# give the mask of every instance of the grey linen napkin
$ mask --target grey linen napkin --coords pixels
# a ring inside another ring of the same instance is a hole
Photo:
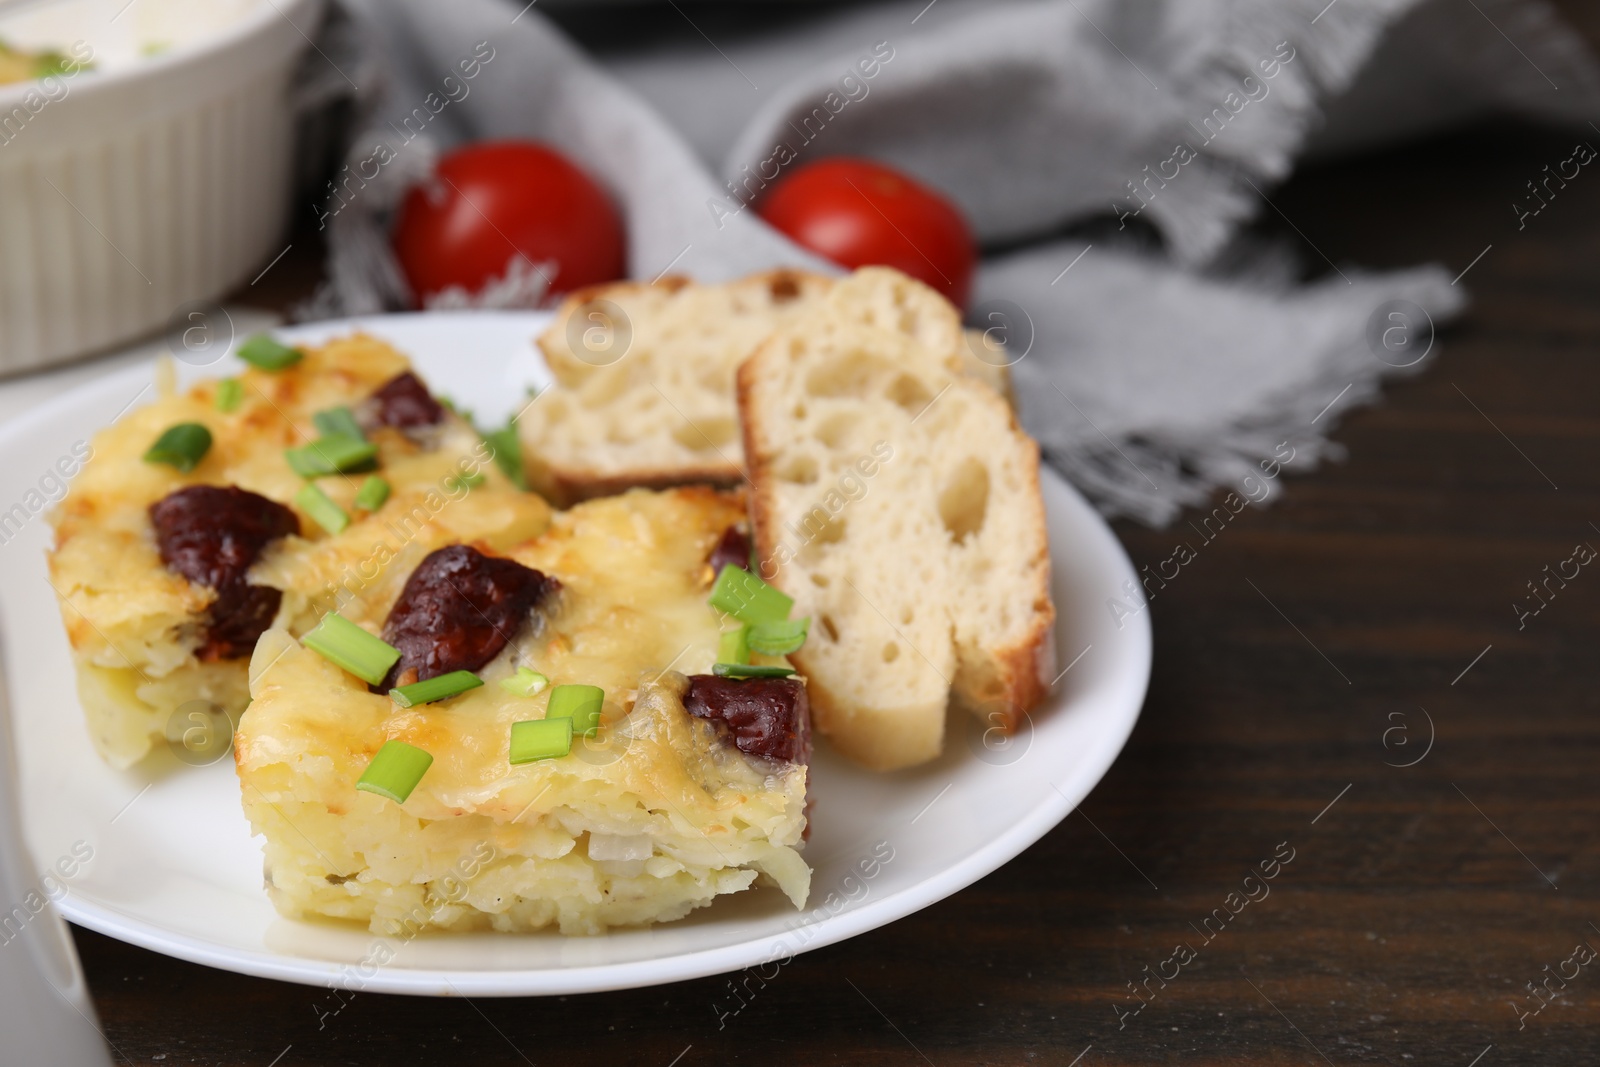
[[[1024,421],[1052,462],[1105,512],[1162,525],[1224,485],[1257,502],[1277,493],[1282,458],[1305,470],[1336,449],[1325,436],[1343,410],[1376,397],[1382,375],[1411,371],[1436,354],[1431,327],[1460,311],[1465,295],[1442,266],[1373,274],[1343,263],[1309,284],[1282,250],[1241,247],[1239,225],[1270,208],[1271,191],[1301,154],[1326,155],[1395,140],[1492,110],[1575,123],[1600,111],[1600,74],[1584,46],[1540,0],[1014,0],[908,0],[837,9],[769,31],[705,29],[701,9],[675,5],[686,32],[657,46],[579,48],[534,7],[486,0],[346,0],[370,45],[358,54],[364,123],[347,156],[356,166],[385,144],[394,160],[328,203],[332,280],[308,314],[358,313],[404,306],[408,299],[383,237],[387,215],[408,183],[429,171],[437,148],[480,137],[528,136],[558,145],[610,187],[627,216],[630,276],[649,279],[669,270],[712,282],[781,264],[829,269],[765,226],[747,205],[767,183],[808,160],[843,154],[870,156],[904,168],[955,198],[987,249],[968,321],[1007,340]],[[538,271],[521,270],[480,303],[532,305],[544,296]],[[467,80],[460,65],[482,41],[493,55]],[[1154,230],[1161,246],[1127,238]]]

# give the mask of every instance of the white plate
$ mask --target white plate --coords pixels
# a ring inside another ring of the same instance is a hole
[[[370,964],[378,939],[360,928],[282,920],[262,890],[260,850],[242,814],[231,759],[193,770],[164,753],[127,773],[111,770],[94,755],[75,695],[68,649],[44,563],[49,528],[40,514],[0,549],[0,609],[15,713],[26,835],[41,870],[87,848],[94,856],[71,876],[59,909],[79,925],[161,953],[237,972],[310,984],[410,994],[513,995],[570,994],[677,981],[764,964],[874,929],[944,898],[1000,867],[1060,822],[1100,779],[1126,741],[1142,705],[1152,660],[1148,614],[1114,620],[1107,598],[1125,599],[1136,574],[1110,530],[1077,493],[1049,472],[1043,480],[1053,557],[1059,665],[1068,669],[1028,727],[1011,743],[987,748],[980,723],[953,719],[946,755],[930,766],[883,777],[855,769],[820,744],[813,767],[814,829],[804,856],[816,871],[808,910],[797,913],[775,889],[727,897],[681,922],[584,938],[541,935],[429,935],[387,945],[395,958],[381,968]],[[282,331],[280,335],[313,342],[359,325],[408,353],[435,389],[470,407],[484,421],[501,419],[520,404],[524,386],[548,376],[530,341],[547,318],[539,313],[393,315]],[[62,456],[133,405],[150,401],[150,368],[133,368],[85,385],[0,429],[0,513],[23,502]],[[229,361],[206,367],[180,366],[180,380],[235,372]]]

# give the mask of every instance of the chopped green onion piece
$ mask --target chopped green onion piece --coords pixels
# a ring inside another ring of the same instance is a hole
[[[356,789],[378,794],[397,803],[404,803],[432,764],[433,756],[424,750],[397,740],[389,740],[380,748],[356,784]]]
[[[71,58],[56,50],[47,50],[33,54],[34,69],[33,78],[42,79],[50,76],[69,77],[84,69],[93,69],[93,62],[86,62]]]
[[[709,602],[711,606],[727,613],[740,621],[753,624],[786,620],[793,605],[793,600],[746,570],[732,564],[722,568],[713,587]]]
[[[351,523],[348,514],[341,508],[319,487],[314,483],[305,483],[296,494],[294,502],[298,507],[331,534],[339,534]]]
[[[227,378],[218,382],[217,388],[214,398],[214,406],[219,412],[230,413],[237,409],[243,399],[243,383],[236,378]]]
[[[549,680],[545,675],[525,666],[519,668],[515,676],[501,680],[499,684],[504,690],[520,696],[530,697],[540,692],[549,685]]]
[[[298,362],[304,357],[300,350],[282,344],[263,332],[248,338],[239,348],[237,352],[239,358],[259,369],[271,372],[280,371]]]
[[[803,646],[807,638],[809,623],[809,616],[801,619],[759,623],[749,628],[748,642],[750,650],[766,655],[786,655],[796,651]]]
[[[573,720],[566,718],[545,719],[516,722],[511,726],[509,760],[512,765],[565,756],[570,752],[573,738]]]
[[[751,629],[748,625],[742,624],[735,630],[721,632],[719,639],[717,661],[732,664],[749,664],[751,647],[748,640]]]
[[[401,656],[401,651],[334,612],[323,616],[318,625],[301,639],[302,644],[358,678],[372,685],[379,684]]]
[[[67,73],[67,61],[65,56],[53,50],[37,52],[31,56],[33,64],[32,76],[36,79],[41,79],[54,75],[59,76]]]
[[[490,448],[494,462],[517,488],[524,490],[529,488],[524,470],[519,439],[513,419],[502,429],[482,434],[483,439]]]
[[[366,478],[361,485],[354,499],[355,506],[369,512],[376,511],[389,497],[391,488],[388,482],[380,476],[373,475]]]
[[[177,424],[164,431],[142,456],[145,462],[167,464],[184,473],[192,471],[211,447],[212,435],[204,425],[190,422]]]
[[[367,437],[348,406],[339,406],[313,413],[313,422],[320,434],[330,436],[343,436],[363,441]]]
[[[430,703],[456,696],[469,690],[483,685],[483,681],[470,671],[459,670],[407,685],[390,689],[388,694],[394,702],[406,708],[421,704]]]
[[[713,672],[716,676],[734,678],[786,678],[798,673],[789,667],[716,663],[713,667]]]
[[[567,684],[555,687],[551,692],[545,719],[571,718],[573,733],[593,736],[598,729],[604,697],[604,690],[599,687],[590,685]]]
[[[377,455],[377,446],[373,443],[339,434],[328,434],[306,445],[285,450],[285,458],[298,475],[309,479],[337,473],[346,473],[372,469]]]

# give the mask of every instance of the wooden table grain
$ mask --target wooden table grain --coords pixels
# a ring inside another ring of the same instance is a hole
[[[1600,537],[1600,183],[1581,178],[1521,231],[1508,205],[1545,163],[1566,157],[1573,136],[1493,126],[1300,174],[1273,201],[1299,231],[1308,262],[1387,267],[1435,260],[1464,275],[1473,302],[1418,376],[1389,384],[1378,406],[1330,414],[1349,459],[1306,473],[1289,464],[1282,501],[1244,511],[1209,541],[1184,518],[1167,531],[1115,524],[1136,565],[1158,562],[1188,541],[1196,557],[1152,600],[1156,665],[1146,708],[1126,750],[1079,810],[1013,862],[963,892],[893,925],[797,958],[723,1023],[714,1005],[728,1000],[725,976],[630,992],[543,999],[415,999],[362,993],[329,1017],[326,991],[212,971],[75,930],[104,1029],[124,1058],[139,1065],[578,1064],[696,1067],[707,1064],[1016,1065],[1417,1063],[1450,1067],[1594,1064],[1600,1046],[1600,964],[1583,960],[1600,939],[1600,567],[1582,566],[1532,614],[1529,588]],[[320,265],[309,237],[245,298],[281,306],[310,289]]]

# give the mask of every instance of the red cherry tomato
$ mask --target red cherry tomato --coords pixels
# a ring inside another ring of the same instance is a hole
[[[392,243],[413,293],[422,301],[453,285],[475,293],[490,281],[504,276],[510,263],[519,253],[533,264],[556,263],[549,292],[560,293],[622,277],[625,268],[623,228],[617,212],[604,190],[566,158],[545,146],[524,140],[478,143],[443,157],[432,180],[412,189],[402,203]]]
[[[777,184],[758,204],[758,213],[771,225],[801,245],[847,268],[880,264],[893,267],[932,286],[958,306],[965,305],[977,256],[972,234],[960,211],[944,196],[889,167],[865,159],[830,158],[801,167]]]

